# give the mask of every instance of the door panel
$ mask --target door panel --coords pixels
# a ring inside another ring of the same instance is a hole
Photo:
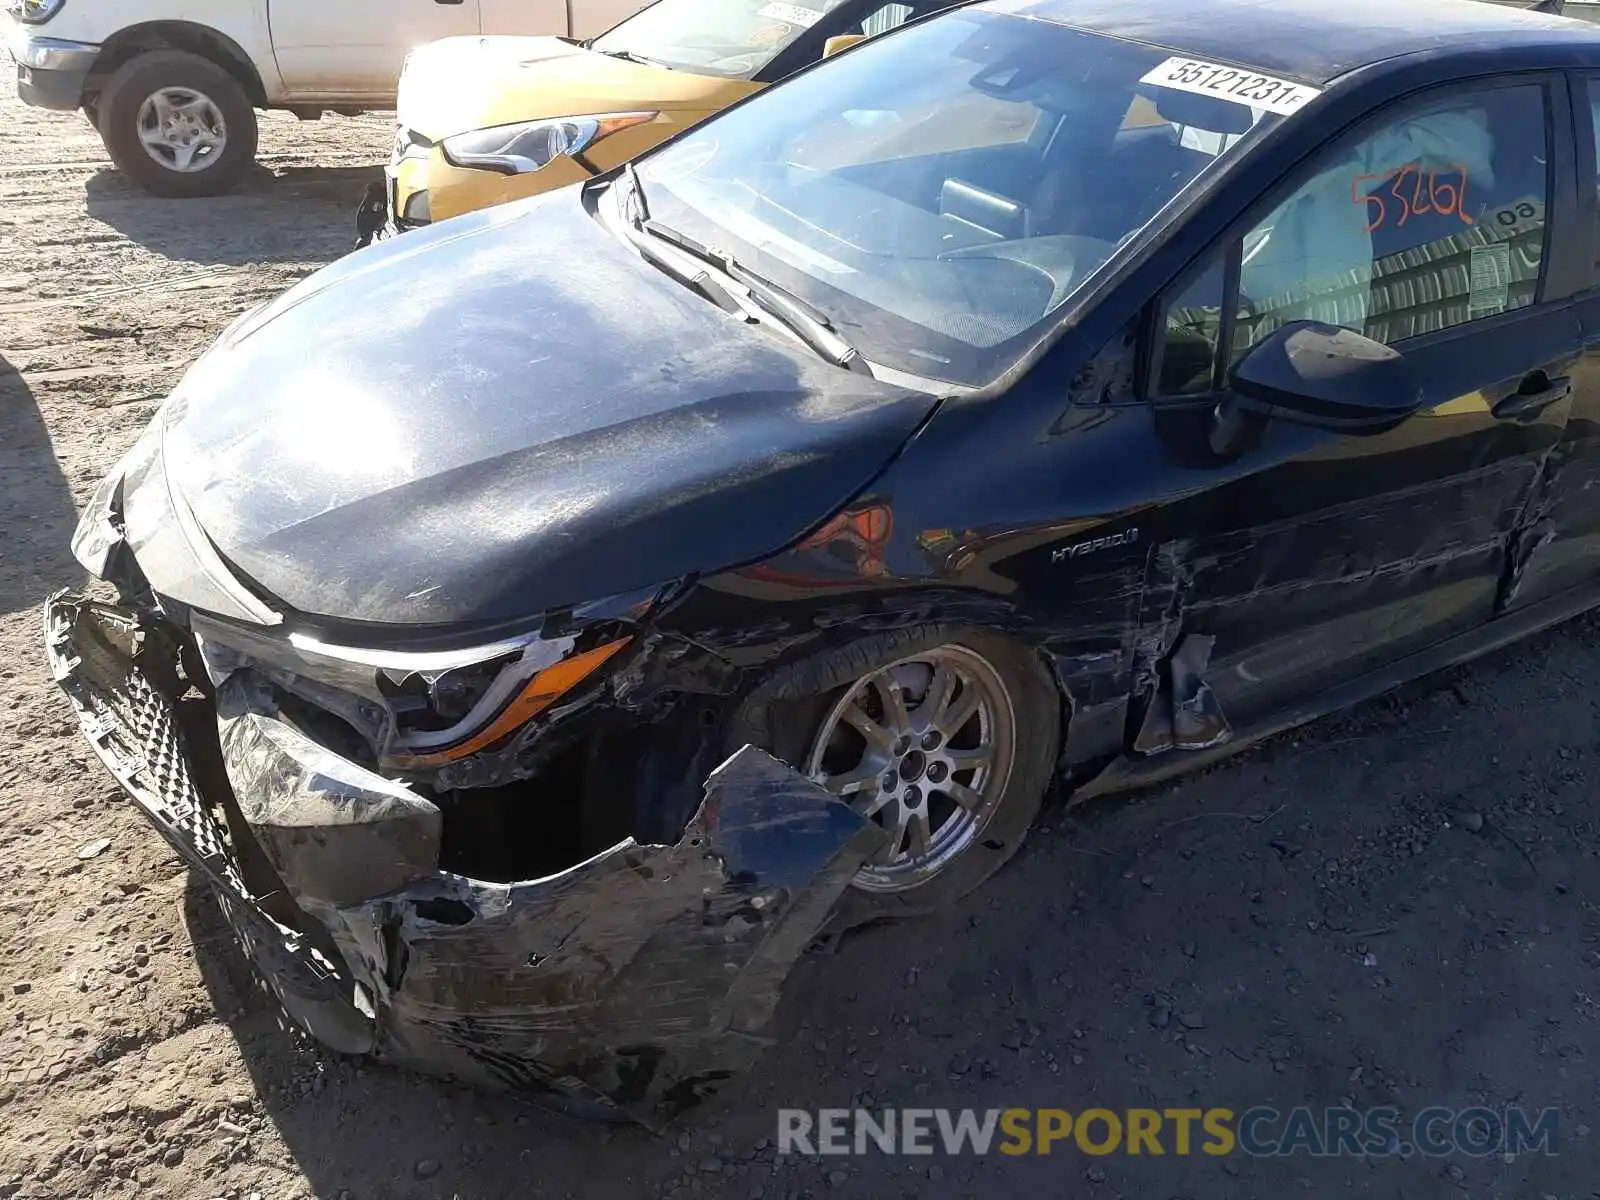
[[[1208,468],[1200,461],[1210,410],[1194,407],[1155,411],[1151,421],[1170,463],[1193,462],[1197,484],[1212,489],[1167,507],[1159,516],[1161,538],[1147,593],[1146,623],[1178,619],[1184,631],[1217,638],[1206,678],[1231,720],[1249,722],[1298,695],[1340,682],[1490,619],[1496,611],[1509,544],[1567,418],[1567,403],[1550,404],[1524,423],[1498,419],[1491,412],[1532,371],[1559,378],[1574,370],[1581,333],[1576,315],[1565,307],[1529,310],[1490,329],[1472,328],[1405,351],[1428,381],[1430,407],[1388,433],[1371,437],[1343,436],[1276,422],[1263,431],[1261,443],[1234,463]]]
[[[1170,464],[1195,473],[1193,498],[1163,506],[1143,620],[1170,649],[1187,634],[1214,639],[1204,677],[1233,723],[1254,723],[1282,705],[1489,621],[1504,607],[1509,565],[1568,419],[1584,335],[1577,311],[1568,300],[1541,301],[1571,178],[1554,157],[1571,143],[1549,118],[1564,107],[1559,80],[1521,78],[1438,92],[1388,109],[1327,149],[1278,194],[1282,198],[1174,294],[1163,312],[1162,354],[1153,366],[1154,431]],[[1227,399],[1225,369],[1276,328],[1301,319],[1343,326],[1401,350],[1424,389],[1424,408],[1400,426],[1376,436],[1357,436],[1271,421],[1240,445],[1212,446],[1212,407]]]
[[[1576,307],[1583,331],[1584,351],[1572,375],[1573,389],[1571,414],[1562,440],[1552,454],[1542,486],[1530,504],[1525,525],[1514,550],[1505,601],[1508,609],[1532,603],[1574,588],[1588,588],[1600,583],[1600,296],[1593,287],[1600,279],[1596,255],[1600,245],[1600,212],[1596,197],[1600,131],[1600,79],[1574,78],[1575,151],[1582,228],[1592,232],[1591,247],[1575,246],[1569,258],[1589,264],[1588,289]]]
[[[1576,307],[1584,347],[1571,372],[1570,414],[1563,436],[1549,457],[1546,471],[1528,505],[1511,555],[1502,607],[1509,611],[1572,589],[1600,585],[1600,298],[1591,297],[1578,303]]]
[[[276,61],[290,96],[394,97],[405,55],[415,46],[447,36],[477,34],[480,30],[478,0],[303,0],[271,0],[268,9]]]
[[[641,0],[570,0],[516,0],[480,0],[483,33],[504,35],[572,36],[582,38],[598,36],[643,7]],[[568,28],[569,11],[573,28]]]

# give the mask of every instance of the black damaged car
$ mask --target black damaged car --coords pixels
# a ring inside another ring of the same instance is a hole
[[[345,259],[237,322],[190,372],[84,514],[74,552],[121,594],[115,604],[63,592],[47,605],[48,654],[92,741],[146,815],[216,890],[234,927],[293,1018],[329,1044],[482,1081],[552,1091],[659,1122],[750,1061],[785,974],[817,930],[955,901],[1012,856],[1055,780],[1075,799],[1151,781],[1583,610],[1597,600],[1600,373],[1595,135],[1600,29],[1474,2],[996,0],[921,21],[848,51],[585,186],[453,221]]]

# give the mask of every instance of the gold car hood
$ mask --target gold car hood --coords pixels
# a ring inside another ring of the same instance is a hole
[[[720,110],[754,89],[746,80],[707,76],[644,64],[601,54],[555,37],[471,36],[444,39],[418,48],[409,56],[399,87],[397,114],[400,125],[432,141],[465,131],[523,121],[609,112],[684,110],[705,112]]]

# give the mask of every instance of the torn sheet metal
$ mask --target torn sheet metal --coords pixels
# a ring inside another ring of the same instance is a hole
[[[606,1100],[647,1125],[658,1126],[755,1061],[784,979],[861,865],[882,846],[884,832],[779,762],[747,746],[710,776],[704,803],[675,846],[622,844],[564,873],[529,883],[493,886],[443,874],[399,893],[338,911],[340,941],[359,974],[373,981],[381,1014],[378,1052],[386,1058],[480,1083]]]
[[[221,745],[229,777],[244,796],[202,795],[172,699],[140,665],[144,631],[133,613],[58,593],[46,605],[48,657],[91,742],[135,802],[177,852],[212,883],[229,923],[293,1023],[331,1046],[484,1085],[565,1095],[658,1127],[756,1059],[786,976],[863,863],[882,848],[884,831],[775,759],[746,746],[710,775],[700,808],[674,845],[641,845],[629,840],[555,875],[518,884],[489,884],[438,870],[437,809],[422,797],[312,744],[270,712],[270,702],[246,674],[219,695]],[[255,847],[229,835],[230,804],[277,873],[301,929],[271,915],[238,863]]]
[[[1216,638],[1191,633],[1184,636],[1172,653],[1161,664],[1161,682],[1152,700],[1133,748],[1140,754],[1151,755],[1173,750],[1200,750],[1226,742],[1232,735],[1232,730],[1204,676]]]

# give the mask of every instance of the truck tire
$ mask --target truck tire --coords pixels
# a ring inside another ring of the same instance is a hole
[[[182,198],[216,195],[228,191],[255,159],[258,131],[255,112],[241,84],[223,68],[197,55],[173,49],[145,52],[126,62],[110,78],[98,96],[99,132],[115,164],[144,189],[159,196]]]

